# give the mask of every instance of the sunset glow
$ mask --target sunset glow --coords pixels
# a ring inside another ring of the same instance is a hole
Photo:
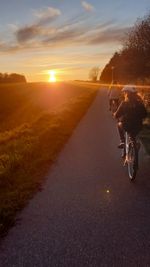
[[[55,82],[56,82],[56,75],[55,77],[56,73],[54,70],[50,70],[49,73],[49,82],[52,82],[50,83]]]
[[[98,66],[101,72],[114,53],[122,48],[122,41],[125,35],[133,26],[136,20],[144,16],[150,8],[150,0],[137,0],[135,6],[135,1],[131,0],[121,1],[117,0],[99,1],[98,0],[76,1],[65,0],[61,1],[47,0],[14,1],[6,0],[1,2],[1,11],[0,37],[0,50],[1,58],[0,73],[19,73],[25,75],[27,81],[32,82],[44,81],[45,82],[53,82],[73,80],[88,80],[90,71],[93,67]]]

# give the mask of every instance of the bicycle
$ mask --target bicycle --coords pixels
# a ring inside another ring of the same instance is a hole
[[[136,176],[138,169],[138,158],[139,160],[138,154],[140,147],[140,143],[137,141],[136,136],[134,139],[130,137],[128,133],[126,131],[125,133],[125,145],[123,149],[122,150],[122,157],[124,160],[124,166],[126,165],[127,167],[128,175],[131,181],[133,181],[136,177]]]

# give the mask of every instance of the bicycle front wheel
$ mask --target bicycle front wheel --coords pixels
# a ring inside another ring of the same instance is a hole
[[[130,180],[134,180],[136,176],[138,168],[138,152],[136,146],[136,144],[132,143],[129,144],[128,157],[127,163],[128,169],[128,173]]]

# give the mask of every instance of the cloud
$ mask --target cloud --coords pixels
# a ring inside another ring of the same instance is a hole
[[[98,22],[94,25],[92,24],[88,24],[86,20],[87,16],[80,15],[76,18],[71,18],[68,20],[62,25],[55,26],[55,27],[50,24],[48,24],[48,20],[44,20],[44,18],[48,18],[46,14],[47,12],[38,11],[36,16],[37,20],[33,24],[22,27],[17,26],[17,30],[13,31],[13,42],[6,41],[0,43],[1,52],[14,52],[26,50],[41,50],[52,47],[56,48],[79,45],[84,46],[104,45],[105,43],[110,44],[108,43],[121,44],[124,34],[131,28],[127,27],[118,26],[114,20],[107,21],[102,23]],[[50,12],[52,17],[60,13],[58,12]],[[43,22],[47,22],[47,24],[42,24]]]
[[[19,43],[25,42],[32,39],[38,35],[40,34],[40,28],[38,26],[34,25],[30,26],[28,26],[20,29],[16,32],[16,36]]]
[[[58,30],[52,27],[43,27],[35,25],[30,25],[32,26],[27,26],[16,31],[16,35],[17,41],[21,44],[25,42],[25,43],[29,43],[33,40],[37,41],[37,42],[43,38],[45,38],[53,34]]]
[[[57,17],[61,15],[61,11],[59,9],[51,8],[53,7],[48,7],[46,8],[45,8],[34,11],[34,16],[37,17],[37,25],[41,25],[46,24],[52,21]]]
[[[88,17],[88,14],[83,13],[78,15],[77,15],[74,17],[70,18],[70,19],[65,21],[63,25],[61,27],[62,29],[64,24],[64,27],[69,26],[70,27],[75,26],[79,26],[82,22],[83,24]]]
[[[43,21],[43,15],[37,15],[41,18],[42,16],[42,22],[41,24],[41,19],[36,23],[22,27],[16,31],[16,37],[17,41],[21,44],[25,42],[28,43],[32,42],[32,40],[40,41],[44,43],[50,43],[51,41],[51,44],[55,42],[55,43],[60,41],[62,43],[65,39],[69,39],[74,38],[81,35],[81,28],[83,28],[82,24],[84,23],[87,16],[83,15],[79,15],[70,19],[66,21],[63,25],[55,27],[51,27],[48,23],[48,25],[42,25]],[[82,33],[84,33],[85,30],[86,32],[86,28],[84,28],[84,31],[82,29]],[[56,12],[52,13],[55,14],[55,13]],[[56,14],[58,14],[57,11]]]
[[[77,28],[72,29],[74,28],[62,28],[64,29],[59,29],[59,31],[55,34],[49,38],[48,37],[45,41],[44,39],[44,43],[55,44],[55,45],[64,43],[65,40],[67,42],[65,43],[75,42],[80,37],[84,35],[85,33],[85,28],[75,29]]]
[[[82,1],[82,5],[85,10],[89,12],[93,11],[94,9],[94,7],[90,4],[85,1]]]
[[[21,28],[16,30],[16,36],[18,43],[27,42],[33,39],[41,36],[45,34],[46,35],[47,35],[55,30],[47,26],[57,17],[60,15],[61,15],[61,11],[59,9],[55,9],[51,7],[47,7],[47,8],[40,9],[35,11],[34,9],[33,13],[36,18],[35,22],[33,24],[22,27]]]
[[[2,40],[0,40],[0,52],[2,53],[9,50],[10,49],[10,45],[9,45],[5,42]]]
[[[0,42],[0,52],[1,54],[10,53],[16,52],[20,51],[20,47],[18,45],[12,44],[12,45],[2,42]]]
[[[0,49],[2,49],[6,46],[4,42],[2,41],[0,41]]]
[[[126,32],[130,30],[130,27],[109,27],[105,29],[105,27],[103,28],[104,25],[102,23],[102,27],[96,28],[91,28],[91,29],[87,26],[71,28],[64,28],[56,32],[56,33],[42,41],[43,45],[53,46],[57,47],[64,46],[64,47],[71,44],[74,45],[100,45],[105,43],[110,44],[108,43],[120,44],[123,40]]]
[[[110,19],[112,20],[105,21],[107,22],[99,23],[95,26],[95,28],[100,30],[104,28],[109,28],[116,25],[116,20],[114,19]]]
[[[18,30],[18,26],[15,24],[8,24],[8,28],[13,32],[14,32]]]
[[[90,36],[87,41],[89,45],[97,45],[103,43],[112,43],[110,42],[117,43],[121,43],[121,41],[123,41],[126,31],[127,32],[132,28],[128,27],[124,27],[119,28],[115,27],[113,28],[109,28],[104,31],[95,32],[95,34]]]

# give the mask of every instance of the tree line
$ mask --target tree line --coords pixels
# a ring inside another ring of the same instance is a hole
[[[106,65],[101,73],[100,77],[100,81],[106,83],[110,83],[114,79],[121,83],[126,83],[131,82],[141,84],[150,84],[150,14],[141,19],[138,19],[134,25],[131,30],[126,33],[125,38],[122,44],[122,48],[120,51],[116,51],[110,60]],[[92,80],[96,79],[94,74]],[[96,72],[93,73],[96,74]],[[98,75],[97,78],[98,80]]]
[[[0,73],[0,83],[26,83],[26,79],[24,75],[22,75],[15,73],[7,74],[9,73]]]

